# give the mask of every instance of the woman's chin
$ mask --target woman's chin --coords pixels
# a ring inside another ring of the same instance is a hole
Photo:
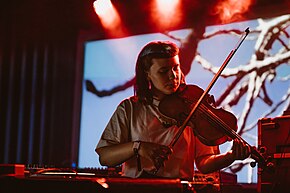
[[[166,91],[163,92],[168,95],[172,94],[176,92],[178,88],[167,88]]]

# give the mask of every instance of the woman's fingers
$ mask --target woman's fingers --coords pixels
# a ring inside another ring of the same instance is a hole
[[[241,140],[237,139],[236,138],[233,142],[233,146],[232,149],[234,158],[238,160],[242,160],[249,157],[249,156],[251,152],[251,148],[248,144]]]
[[[159,168],[164,166],[164,161],[169,159],[169,155],[173,152],[172,151],[169,147],[162,145],[157,145],[153,148],[152,149],[151,159],[153,162],[155,167],[158,168]]]
[[[139,153],[141,156],[149,159],[152,160],[153,164],[156,165],[164,165],[163,163],[164,161],[169,159],[169,155],[173,152],[172,151],[168,146],[162,145],[157,144],[148,142],[142,142],[141,146],[140,147]]]

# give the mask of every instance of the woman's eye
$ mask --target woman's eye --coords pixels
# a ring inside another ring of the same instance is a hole
[[[168,69],[160,69],[159,71],[160,73],[164,73],[168,72]]]

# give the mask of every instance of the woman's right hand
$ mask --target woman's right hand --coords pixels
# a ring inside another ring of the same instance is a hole
[[[171,149],[167,146],[149,142],[141,142],[140,146],[139,153],[140,156],[152,161],[152,163],[155,167],[159,169],[162,166],[164,166],[164,161],[167,160],[168,160],[169,156],[172,152],[172,149]]]

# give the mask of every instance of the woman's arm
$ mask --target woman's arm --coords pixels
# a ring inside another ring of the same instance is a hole
[[[133,147],[134,142],[129,142],[127,143],[113,145],[97,148],[96,151],[99,155],[99,158],[101,165],[106,166],[113,167],[123,163],[124,162],[134,156],[134,152]],[[145,158],[151,161],[153,165],[157,166],[163,165],[164,160],[168,160],[168,156],[172,153],[172,150],[166,146],[157,144],[155,143],[145,142],[141,141],[140,144],[139,150],[138,152],[140,156]]]
[[[134,156],[133,146],[133,142],[129,142],[127,143],[119,144],[102,147],[96,149],[95,151],[98,153],[99,157],[100,164],[104,166],[113,167],[123,163],[124,162]]]
[[[223,154],[211,155],[203,156],[196,158],[196,165],[200,172],[205,173],[211,173],[226,167],[233,163],[236,160],[242,160],[248,158],[250,154],[251,150],[250,146],[245,143],[244,142],[237,139],[235,139],[233,143],[233,146],[231,150]]]

